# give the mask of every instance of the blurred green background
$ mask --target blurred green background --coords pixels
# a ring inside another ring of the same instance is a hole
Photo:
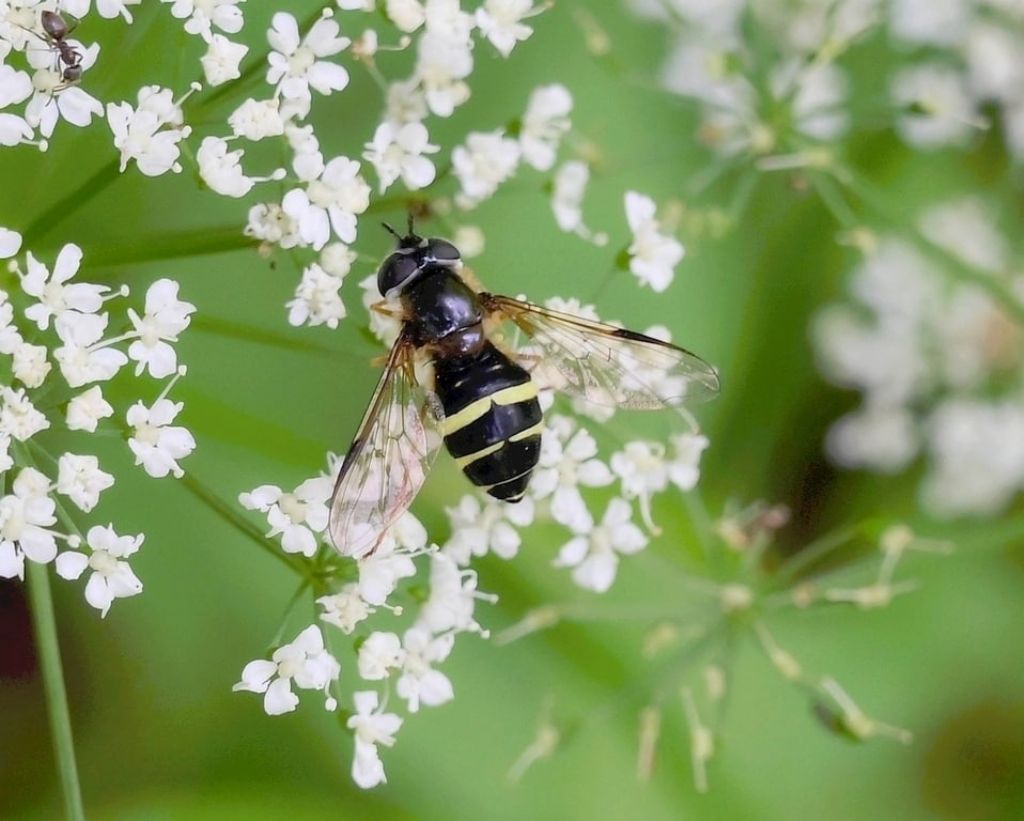
[[[133,468],[123,442],[88,443],[118,480],[96,513],[123,531],[148,534],[133,567],[146,584],[143,596],[117,602],[105,622],[82,601],[81,584],[54,583],[85,804],[94,818],[809,818],[1009,818],[1024,815],[1024,528],[1019,505],[1000,519],[952,524],[926,521],[917,512],[914,471],[895,477],[837,473],[822,456],[824,431],[856,398],[826,385],[815,370],[807,326],[815,309],[838,294],[858,255],[834,242],[837,227],[811,191],[780,174],[761,176],[737,227],[720,239],[694,238],[668,294],[656,296],[619,271],[600,292],[598,310],[636,328],[662,323],[722,371],[723,396],[699,413],[711,441],[700,488],[714,513],[728,500],[784,502],[794,513],[778,548],[788,553],[837,526],[875,516],[907,522],[924,535],[955,539],[958,549],[950,558],[910,557],[901,568],[922,587],[882,611],[788,611],[771,623],[776,637],[810,669],[835,675],[869,714],[913,730],[914,744],[851,744],[826,732],[752,644],[737,646],[729,680],[731,696],[705,796],[693,789],[686,729],[678,703],[668,705],[652,781],[635,779],[637,717],[651,670],[639,651],[648,625],[613,619],[563,625],[504,647],[466,636],[444,668],[457,688],[453,703],[412,716],[384,758],[390,784],[364,794],[348,778],[352,741],[310,697],[294,715],[266,717],[256,696],[230,693],[244,663],[263,654],[296,584],[286,571],[173,480],[155,481]],[[288,328],[283,307],[299,279],[296,259],[280,252],[268,261],[236,239],[248,206],[199,191],[193,172],[147,180],[133,167],[111,182],[103,170],[115,156],[104,124],[82,131],[61,125],[46,155],[25,147],[0,151],[0,224],[28,233],[27,247],[48,260],[65,241],[84,246],[86,280],[129,283],[137,297],[158,276],[172,276],[199,310],[178,350],[190,373],[175,391],[200,448],[184,463],[185,471],[232,505],[238,493],[267,482],[289,487],[320,470],[326,450],[344,450],[375,381],[358,282],[373,270],[372,259],[358,263],[343,289],[350,316],[338,330]],[[537,32],[506,61],[479,45],[471,101],[449,121],[431,122],[433,140],[450,149],[467,130],[495,129],[520,113],[535,85],[562,81],[575,94],[574,128],[601,152],[585,207],[588,224],[612,236],[604,250],[556,230],[541,175],[526,170],[465,221],[483,227],[488,245],[474,268],[495,291],[589,299],[600,289],[615,253],[628,241],[621,196],[630,188],[698,211],[729,205],[743,177],[734,173],[691,202],[686,187],[712,160],[695,141],[696,111],[653,88],[653,78],[668,45],[664,32],[609,3],[587,7],[611,35],[612,55],[597,61],[587,52],[576,3],[563,3],[534,21]],[[478,620],[496,631],[537,605],[574,600],[613,610],[656,601],[685,608],[692,595],[663,570],[684,555],[685,509],[670,493],[655,511],[667,534],[623,565],[612,593],[600,598],[575,590],[566,574],[549,567],[563,534],[549,526],[527,531],[519,558],[480,563],[481,588],[501,595],[499,605],[480,605]],[[23,587],[0,581],[0,818],[52,818],[61,806]],[[1000,202],[1007,225],[1019,224],[1024,209],[997,135],[968,153],[916,154],[868,122],[848,142],[849,158],[901,213],[944,196],[982,189]],[[89,73],[90,90],[105,102],[131,98],[143,82],[185,87],[198,68],[199,46],[161,6],[147,5],[132,28],[91,18],[79,37],[104,43],[100,65]],[[351,88],[314,104],[323,153],[357,156],[380,116],[380,94],[365,72],[353,65]],[[442,460],[414,508],[440,542],[447,533],[443,508],[467,489],[454,467]],[[567,733],[557,753],[511,784],[504,774],[529,743],[548,702]],[[224,131],[223,120],[242,97],[205,93],[185,110],[198,135]],[[858,96],[878,94],[891,56],[881,43],[850,58]],[[306,17],[318,3],[251,3],[243,38],[259,54],[273,5]],[[360,251],[382,254],[390,243],[372,217],[362,221]],[[408,55],[382,56],[386,76],[401,76]],[[111,387],[122,401],[134,396],[128,379]],[[642,437],[649,419],[618,422]],[[345,656],[342,682],[351,690],[355,668]],[[296,631],[313,616],[305,607],[292,619]],[[401,221],[401,206],[379,216]]]

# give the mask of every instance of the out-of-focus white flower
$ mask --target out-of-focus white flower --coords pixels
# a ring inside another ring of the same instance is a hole
[[[668,477],[670,481],[683,491],[691,490],[697,485],[700,475],[700,461],[704,450],[708,447],[710,443],[707,437],[697,433],[686,433],[671,436],[671,441],[673,449],[673,455],[668,464]]]
[[[0,386],[0,432],[18,441],[26,441],[37,433],[50,427],[50,423],[44,414],[38,411],[26,394],[25,389],[15,389],[8,387]]]
[[[49,480],[35,468],[22,468],[14,480],[11,494],[0,497],[0,578],[23,578],[25,558],[40,564],[50,563],[57,555],[56,535],[51,529],[56,522],[54,501],[48,496]]]
[[[562,138],[571,128],[570,114],[573,104],[572,96],[566,87],[560,84],[553,84],[536,88],[531,95],[522,123],[519,138],[523,160],[535,168],[542,171],[550,170],[554,164],[559,144]]]
[[[373,164],[379,179],[379,191],[383,192],[400,177],[410,191],[424,188],[434,181],[436,171],[433,162],[423,155],[437,153],[439,147],[430,143],[428,131],[420,122],[411,122],[398,126],[386,120],[376,128],[373,140],[367,144],[363,157]]]
[[[393,669],[400,667],[403,663],[405,655],[401,641],[396,633],[373,631],[359,647],[357,663],[360,677],[366,680],[382,680],[388,677]]]
[[[92,571],[85,587],[85,600],[105,617],[114,599],[133,596],[142,592],[143,586],[125,559],[137,552],[144,539],[144,535],[130,536],[118,536],[111,525],[105,526],[94,526],[87,531],[86,542],[90,553],[72,550],[66,551],[57,556],[55,564],[58,575],[69,580],[77,580],[87,569]]]
[[[579,586],[599,593],[607,591],[615,579],[620,555],[628,555],[641,551],[647,544],[647,539],[639,527],[632,523],[630,505],[622,499],[615,498],[611,501],[600,524],[575,537],[563,546],[553,564],[557,567],[571,567],[573,579]]]
[[[594,234],[583,222],[582,204],[590,175],[589,165],[581,161],[574,160],[563,163],[557,170],[554,176],[551,205],[556,222],[561,230],[574,233],[599,245],[607,244],[607,235],[602,233]]]
[[[359,283],[362,293],[362,305],[367,309],[368,315],[369,328],[372,334],[385,345],[390,347],[399,334],[401,327],[401,321],[397,318],[371,309],[372,306],[380,302],[382,298],[377,288],[377,274],[372,274]]]
[[[606,464],[597,458],[598,452],[596,441],[586,429],[576,427],[573,421],[562,415],[549,419],[543,436],[539,461],[530,485],[531,493],[536,500],[550,499],[551,515],[558,522],[578,533],[589,532],[593,525],[593,519],[581,495],[580,487],[602,487],[613,483],[614,477]]]
[[[416,76],[422,86],[426,103],[432,113],[441,117],[450,117],[455,109],[467,101],[470,95],[469,87],[465,81],[474,68],[470,42],[428,32],[419,38],[416,71]]]
[[[532,5],[532,0],[486,0],[476,12],[476,21],[480,31],[504,57],[508,57],[517,43],[528,39],[534,31],[531,27],[522,22],[526,18],[541,11]]]
[[[402,720],[397,714],[381,712],[377,693],[371,691],[354,692],[353,697],[356,713],[348,718],[347,726],[355,732],[355,751],[352,767],[352,777],[355,783],[362,788],[367,789],[386,782],[385,772],[377,748],[378,744],[389,747],[395,743],[395,735],[401,727]]]
[[[960,72],[940,64],[922,64],[903,69],[892,78],[891,94],[895,103],[905,110],[896,123],[898,131],[905,140],[915,146],[928,149],[964,143],[980,125],[975,105],[968,91],[964,77]]]
[[[417,625],[434,634],[445,633],[449,631],[485,633],[473,617],[476,600],[481,599],[493,602],[498,598],[477,591],[477,577],[474,571],[460,569],[451,558],[440,552],[431,556],[430,585],[430,594],[420,611]]]
[[[1010,265],[1010,251],[1006,239],[999,233],[995,216],[984,202],[973,196],[953,201],[938,203],[923,213],[919,221],[922,232],[929,240],[966,264],[979,270],[999,274],[1005,273]]]
[[[323,17],[315,23],[305,37],[301,39],[295,17],[285,12],[277,12],[272,19],[272,26],[268,33],[268,41],[274,50],[268,55],[269,68],[267,74],[267,83],[278,86],[284,98],[300,98],[308,95],[310,88],[325,95],[342,90],[348,85],[349,75],[344,67],[323,59],[335,55],[349,46],[351,42],[350,38],[339,36],[339,24],[328,16]]]
[[[130,407],[125,418],[132,429],[128,443],[136,458],[135,465],[141,465],[147,474],[155,478],[162,478],[172,473],[177,479],[185,474],[177,462],[187,456],[195,449],[195,441],[191,433],[184,427],[170,425],[185,406],[180,402],[176,403],[161,397],[148,408],[140,401]]]
[[[97,457],[90,455],[80,455],[65,453],[58,460],[57,492],[70,498],[75,505],[84,512],[89,512],[98,504],[100,493],[114,484],[114,476],[100,469]]]
[[[467,494],[461,498],[457,506],[446,508],[452,531],[451,536],[442,551],[462,567],[468,565],[473,557],[492,553],[504,559],[512,559],[517,553],[522,540],[516,528],[528,526],[534,519],[534,506],[532,498],[525,498],[518,504],[490,501],[483,504],[477,496]]]
[[[337,327],[339,323],[346,315],[346,310],[340,294],[343,279],[329,274],[318,264],[313,263],[304,269],[301,280],[295,291],[295,298],[287,303],[289,323],[294,326],[305,324],[313,326],[325,324],[332,329]]]
[[[286,194],[281,207],[296,223],[299,235],[305,243],[319,251],[330,240],[331,228],[341,241],[350,244],[356,240],[357,215],[363,213],[369,205],[370,188],[359,174],[360,164],[345,157],[337,157],[327,163],[320,177],[309,182],[306,189],[293,189]]]
[[[138,338],[129,346],[128,357],[137,362],[136,376],[146,371],[155,378],[163,378],[177,371],[177,358],[175,350],[169,343],[178,342],[178,335],[190,325],[190,316],[196,309],[194,305],[178,299],[179,284],[175,281],[166,278],[155,281],[147,290],[144,315],[140,317],[133,309],[128,308],[128,314]]]
[[[257,141],[270,137],[283,135],[285,130],[284,120],[281,115],[279,99],[273,98],[258,101],[250,97],[242,103],[227,119],[234,135],[244,137],[252,141]]]
[[[270,529],[266,536],[271,538],[280,535],[282,548],[286,553],[300,553],[310,558],[315,554],[318,544],[318,534],[322,534],[327,526],[329,512],[326,506],[332,490],[332,483],[321,476],[305,481],[288,494],[275,485],[264,485],[238,496],[240,504],[247,509],[265,512]]]
[[[889,29],[897,38],[914,43],[922,43],[940,46],[950,46],[959,42],[968,26],[971,4],[962,0],[893,0],[889,5]]]
[[[326,710],[335,710],[338,702],[328,694],[332,683],[339,678],[341,670],[339,663],[325,648],[323,636],[318,626],[312,625],[303,630],[292,643],[283,645],[274,652],[270,660],[255,660],[246,665],[242,672],[241,680],[232,687],[233,691],[246,691],[264,694],[264,709],[268,715],[278,715],[292,711],[298,706],[299,698],[292,690],[292,685],[300,689],[317,690],[324,693]]]
[[[918,453],[920,441],[913,414],[904,407],[869,404],[843,416],[833,424],[828,433],[826,443],[829,455],[838,464],[847,468],[869,468],[885,473],[894,473],[905,468]]]
[[[200,60],[206,81],[212,86],[217,86],[239,78],[241,74],[239,66],[241,61],[249,51],[248,46],[230,41],[224,36],[220,34],[214,34],[210,40],[206,54]]]
[[[323,608],[320,619],[336,626],[347,634],[351,634],[359,624],[377,610],[370,606],[359,593],[358,585],[354,583],[348,583],[338,593],[321,597],[315,601]]]
[[[448,658],[454,644],[454,635],[449,633],[437,637],[417,626],[405,631],[402,642],[403,652],[401,673],[396,686],[396,693],[406,701],[410,713],[417,712],[421,704],[428,706],[439,706],[454,698],[454,689],[448,677],[432,667]]]
[[[660,293],[666,290],[674,278],[674,268],[684,257],[684,249],[681,243],[673,237],[663,233],[656,218],[656,205],[650,197],[631,191],[625,194],[625,206],[627,221],[634,236],[628,249],[630,269],[641,283]]]
[[[424,24],[426,17],[426,12],[422,2],[418,0],[386,0],[385,9],[387,16],[399,30],[410,34]]]
[[[516,170],[520,157],[520,148],[517,142],[505,136],[501,129],[491,132],[473,132],[468,135],[465,144],[455,148],[452,154],[453,170],[460,182],[461,190],[456,199],[461,208],[471,208],[492,196],[500,184],[509,178]]]
[[[385,116],[385,120],[396,125],[400,125],[412,122],[421,122],[428,116],[429,112],[424,92],[417,78],[413,77],[404,81],[394,81],[388,85]]]
[[[387,599],[394,590],[401,579],[414,576],[416,572],[415,564],[408,551],[400,551],[392,534],[388,534],[373,553],[359,561],[359,569],[358,588],[360,596],[369,604],[379,606],[384,605]]]
[[[216,193],[235,198],[244,196],[251,190],[256,182],[245,174],[239,163],[245,151],[239,149],[229,152],[227,142],[219,137],[209,136],[204,139],[197,153],[197,159],[200,175],[205,183]]]

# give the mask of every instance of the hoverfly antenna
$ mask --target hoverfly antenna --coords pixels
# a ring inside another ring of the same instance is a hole
[[[401,242],[402,238],[401,235],[389,224],[385,222],[381,222],[382,226],[391,234],[397,239]]]
[[[407,230],[409,236],[415,236],[414,225],[414,213],[410,210],[407,214]]]

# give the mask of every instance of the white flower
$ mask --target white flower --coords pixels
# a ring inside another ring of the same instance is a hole
[[[891,83],[891,93],[895,102],[907,111],[897,119],[897,130],[906,141],[920,148],[934,148],[965,143],[979,123],[976,110],[961,72],[936,64],[922,64],[905,69],[896,74]]]
[[[24,389],[15,390],[9,387],[0,386],[0,431],[18,441],[26,441],[37,433],[50,427],[50,423],[46,416],[37,410],[26,394]]]
[[[439,152],[439,147],[430,143],[428,131],[419,121],[398,125],[386,121],[380,124],[376,130],[372,142],[367,143],[363,157],[373,164],[379,178],[379,191],[383,192],[400,177],[408,189],[413,190],[424,188],[434,181],[436,171],[433,162],[423,155]]]
[[[241,74],[239,66],[249,49],[246,45],[232,42],[220,34],[214,34],[210,40],[206,54],[200,60],[206,81],[212,86],[217,86],[239,78]]]
[[[914,43],[924,43],[941,46],[952,46],[959,42],[969,25],[969,14],[971,5],[963,0],[894,0],[889,4],[889,29],[896,37]]]
[[[885,473],[894,473],[906,467],[917,455],[920,445],[920,438],[916,428],[914,415],[904,407],[869,404],[839,418],[829,429],[826,441],[828,454],[838,464],[847,468],[869,468]]]
[[[62,552],[56,559],[56,572],[63,578],[76,581],[87,568],[92,571],[85,589],[85,598],[90,605],[101,611],[101,615],[105,617],[114,599],[133,596],[142,592],[143,586],[125,559],[137,552],[145,537],[141,534],[134,536],[117,536],[112,524],[105,527],[95,525],[87,531],[86,542],[91,551],[89,555],[74,550]]]
[[[52,367],[46,358],[47,354],[47,347],[23,343],[16,347],[13,355],[12,370],[13,376],[30,389],[38,388],[43,384]]]
[[[614,478],[607,465],[597,458],[598,448],[595,440],[585,428],[574,430],[575,424],[567,418],[557,416],[550,419],[543,435],[539,460],[530,485],[533,497],[538,500],[550,498],[551,515],[558,522],[578,533],[588,532],[593,526],[593,519],[581,495],[580,487],[600,487],[610,485]]]
[[[263,485],[248,493],[242,493],[239,497],[240,504],[247,509],[266,513],[270,530],[267,537],[281,536],[282,549],[288,553],[300,553],[310,558],[315,554],[318,543],[317,534],[322,534],[327,526],[329,513],[327,503],[332,491],[332,481],[321,476],[304,481],[289,494],[272,485]]]
[[[296,326],[307,324],[314,326],[325,324],[332,329],[337,327],[339,323],[346,315],[346,310],[340,294],[343,279],[328,274],[319,264],[313,263],[304,269],[301,280],[295,291],[295,298],[286,304],[289,309],[288,320],[291,325]]]
[[[457,199],[461,207],[470,208],[493,195],[499,185],[510,177],[515,171],[520,159],[520,148],[517,142],[509,138],[500,129],[492,132],[472,132],[467,137],[465,145],[456,147],[452,154],[453,171],[460,181],[461,189]]]
[[[361,597],[370,604],[379,606],[384,604],[402,578],[407,578],[416,575],[416,568],[412,558],[406,553],[398,551],[394,538],[389,533],[372,555],[359,560],[359,568],[358,590]]]
[[[322,59],[338,53],[347,47],[351,42],[349,38],[339,36],[339,24],[329,17],[323,17],[314,24],[304,38],[300,39],[297,21],[290,13],[278,12],[272,17],[272,26],[267,35],[269,42],[273,49],[268,56],[267,83],[278,86],[284,98],[301,98],[308,95],[310,87],[325,96],[344,89],[349,83],[349,73],[341,66]]]
[[[404,653],[400,639],[395,633],[373,631],[359,647],[358,656],[359,676],[365,680],[382,680],[389,676],[392,669],[400,667],[404,660]]]
[[[464,80],[473,70],[473,60],[470,42],[429,32],[419,38],[416,71],[416,76],[422,85],[426,103],[432,113],[441,117],[448,117],[470,97],[470,90]]]
[[[135,109],[128,102],[107,104],[107,119],[114,136],[114,144],[121,154],[120,168],[123,173],[130,160],[135,160],[142,174],[149,176],[158,176],[168,171],[181,172],[181,167],[178,161],[180,150],[178,143],[191,133],[190,128],[181,125],[181,111],[179,103],[175,102],[171,91],[157,86],[143,86],[138,93],[138,105]]]
[[[417,712],[421,704],[428,706],[439,706],[451,700],[454,696],[453,686],[447,676],[431,666],[447,659],[453,647],[455,638],[452,633],[436,636],[419,627],[413,627],[405,632],[402,643],[403,649],[402,671],[396,686],[397,695],[406,700],[409,713]]]
[[[396,734],[402,723],[402,719],[394,713],[383,713],[378,710],[379,701],[377,693],[372,691],[354,692],[353,697],[356,713],[348,719],[347,726],[355,732],[355,752],[352,767],[352,777],[355,783],[362,788],[367,789],[386,782],[385,772],[377,750],[377,745],[393,746]]]
[[[114,484],[114,476],[100,469],[97,457],[90,455],[80,455],[65,453],[58,460],[57,492],[70,498],[78,508],[85,512],[89,512],[98,504],[100,493]]]
[[[69,386],[75,389],[90,382],[110,380],[128,361],[128,357],[120,351],[100,341],[109,321],[108,314],[79,314],[75,312],[66,312],[56,321],[56,332],[64,344],[53,351],[54,355]]]
[[[85,283],[68,283],[77,274],[82,258],[82,249],[74,244],[66,244],[57,255],[52,273],[29,252],[26,256],[26,271],[21,277],[21,290],[37,299],[38,303],[31,306],[25,312],[26,317],[36,323],[41,330],[48,329],[51,317],[60,318],[67,310],[90,314],[99,311],[103,302],[103,295],[109,290],[104,286]]]
[[[96,9],[100,16],[108,19],[120,16],[130,25],[133,21],[133,17],[126,7],[130,5],[139,5],[143,0],[96,0]],[[65,12],[81,19],[89,12],[90,0],[63,0],[60,7]]]
[[[212,190],[221,195],[238,198],[244,196],[251,190],[255,183],[254,179],[246,176],[239,163],[245,152],[240,149],[229,152],[227,141],[219,137],[209,136],[204,139],[197,153],[200,177]]]
[[[430,594],[420,611],[417,625],[435,634],[451,631],[485,633],[473,617],[476,600],[481,599],[494,602],[496,597],[481,593],[477,589],[477,577],[474,571],[460,569],[451,558],[440,552],[431,556]]]
[[[161,0],[161,2],[173,4],[171,10],[172,15],[179,19],[187,19],[184,28],[190,34],[203,36],[207,40],[211,39],[212,28],[215,27],[229,34],[234,34],[240,32],[244,22],[242,12],[238,5],[245,0]]]
[[[18,70],[3,62],[0,66],[0,109],[23,102],[33,94],[33,83],[29,75],[24,71]]]
[[[21,234],[12,230],[0,226],[0,259],[6,259],[16,255],[20,249],[22,241]]]
[[[93,434],[96,430],[99,420],[113,415],[113,408],[103,397],[100,386],[96,385],[71,399],[68,405],[66,423],[69,430],[83,430]]]
[[[299,228],[297,220],[292,217],[277,203],[259,203],[250,209],[244,233],[249,236],[278,245],[284,249],[295,247],[301,243],[302,239],[299,235]]]
[[[429,112],[425,96],[417,78],[413,77],[404,81],[396,81],[388,84],[385,116],[384,120],[397,125],[413,122],[421,122],[428,116]]]
[[[417,0],[386,0],[385,11],[389,20],[400,30],[407,33],[412,33],[425,23],[426,14],[422,3]]]
[[[573,160],[562,164],[555,173],[553,182],[551,206],[556,222],[562,231],[574,233],[599,245],[604,245],[607,241],[607,236],[603,234],[594,234],[583,222],[582,205],[590,174],[589,166],[581,161]]]
[[[561,140],[571,127],[569,117],[573,104],[572,96],[566,87],[560,84],[553,84],[536,88],[531,95],[523,120],[519,137],[523,160],[538,170],[545,171],[551,169],[554,164],[558,147]]]
[[[233,686],[233,691],[246,691],[265,694],[264,709],[268,715],[278,715],[293,711],[298,705],[298,697],[292,691],[292,684],[301,689],[318,690],[325,694],[325,705],[328,710],[336,710],[337,703],[329,694],[330,685],[340,677],[340,664],[325,648],[323,636],[318,626],[312,625],[302,631],[293,642],[283,645],[274,652],[270,661],[262,660],[251,661],[243,670],[240,681]]]
[[[57,548],[54,534],[50,529],[56,522],[54,501],[48,496],[49,480],[33,468],[22,468],[12,486],[13,493],[0,498],[0,578],[23,577],[25,558],[42,565],[56,558]]]
[[[640,528],[631,522],[631,508],[625,500],[616,498],[610,502],[601,523],[584,533],[575,537],[563,546],[553,564],[557,567],[573,567],[572,577],[579,586],[600,593],[608,590],[615,579],[620,554],[627,555],[638,552],[646,546],[647,540]]]
[[[51,137],[59,118],[77,127],[87,127],[94,116],[102,117],[104,109],[101,103],[77,85],[67,86],[60,71],[55,68],[52,55],[47,49],[35,50],[28,49],[26,53],[29,63],[36,69],[32,81],[35,92],[25,109],[25,119],[29,126],[37,128],[44,137]],[[77,41],[69,40],[68,43],[82,56],[79,65],[83,72],[92,67],[100,51],[98,43],[84,49]]]
[[[372,334],[385,345],[390,347],[399,334],[401,327],[401,321],[396,317],[387,315],[377,311],[371,310],[371,306],[381,302],[381,296],[377,288],[377,274],[372,274],[359,283],[362,293],[362,305],[367,309],[369,328]]]
[[[684,248],[675,238],[662,233],[655,216],[656,208],[653,199],[630,190],[625,196],[625,207],[628,223],[633,235],[632,242],[628,249],[630,269],[642,284],[659,293],[665,291],[673,279],[675,267],[684,257]]]
[[[327,245],[320,251],[320,266],[329,274],[339,279],[343,279],[349,272],[358,255],[343,243],[335,242]]]
[[[309,182],[306,190],[294,189],[286,194],[282,203],[283,212],[295,220],[301,239],[318,251],[330,240],[331,228],[341,241],[350,244],[356,240],[357,215],[363,213],[369,205],[370,189],[359,174],[360,164],[345,157],[337,157],[327,163],[320,177]]]
[[[351,634],[357,625],[376,611],[360,596],[357,583],[348,583],[338,593],[318,598],[316,602],[324,608],[320,618],[324,621],[334,625],[347,634]]]
[[[163,378],[177,371],[177,357],[174,349],[169,343],[178,341],[178,335],[190,325],[190,316],[196,309],[194,305],[178,299],[178,283],[169,279],[161,279],[154,282],[147,291],[144,316],[140,318],[134,309],[128,308],[128,314],[138,337],[129,347],[128,356],[137,362],[136,376],[146,371],[155,378]]]
[[[512,559],[517,553],[522,540],[515,527],[525,527],[533,521],[534,506],[532,498],[524,498],[520,503],[512,504],[490,500],[483,505],[477,496],[468,494],[463,496],[456,507],[446,508],[452,531],[451,537],[442,550],[462,567],[468,565],[473,556],[483,556],[490,552],[504,559]]]
[[[270,137],[283,135],[285,130],[285,124],[280,112],[280,101],[276,98],[258,101],[250,97],[242,103],[227,119],[234,135],[244,137],[252,141],[257,141]]]
[[[140,400],[130,407],[126,415],[127,422],[133,429],[128,441],[129,446],[136,457],[135,465],[142,465],[147,474],[155,478],[165,478],[169,473],[179,478],[185,474],[176,461],[189,455],[195,448],[195,439],[185,427],[169,425],[183,408],[183,403],[175,403],[165,398],[160,398],[148,409]]]
[[[703,452],[710,444],[708,438],[697,433],[688,433],[671,436],[671,441],[674,452],[672,460],[668,462],[668,477],[670,481],[683,491],[692,490],[696,485],[700,476],[700,460]]]
[[[0,145],[9,147],[31,142],[34,131],[22,117],[6,113],[0,113]]]
[[[532,6],[532,0],[485,0],[483,6],[476,11],[476,22],[481,32],[504,57],[509,57],[517,42],[527,40],[534,31],[521,20],[536,13],[540,10]]]

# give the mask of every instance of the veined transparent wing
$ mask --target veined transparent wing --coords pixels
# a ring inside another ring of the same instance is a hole
[[[358,558],[371,554],[377,547],[389,528],[406,511],[421,488],[442,441],[436,429],[441,411],[435,396],[417,383],[414,364],[415,349],[402,333],[392,347],[383,373],[340,470],[331,501],[329,531],[332,544],[340,554]]]
[[[699,403],[715,397],[719,390],[719,380],[715,369],[691,352],[665,341],[612,325],[553,310],[505,296],[482,294],[481,298],[491,317],[510,320],[530,338],[529,347],[535,355],[524,357],[521,364],[539,375],[554,388],[578,395],[596,404],[635,409],[654,409]]]

